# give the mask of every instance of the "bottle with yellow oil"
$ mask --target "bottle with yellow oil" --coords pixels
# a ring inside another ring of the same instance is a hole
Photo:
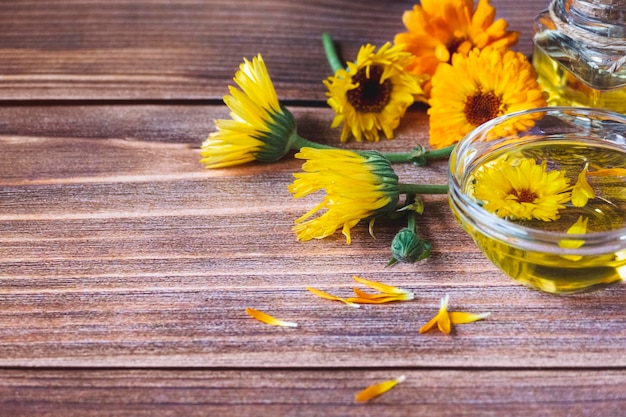
[[[547,10],[535,18],[533,64],[538,74],[540,84],[549,93],[549,105],[569,105],[607,109],[626,114],[626,0],[553,0]]]

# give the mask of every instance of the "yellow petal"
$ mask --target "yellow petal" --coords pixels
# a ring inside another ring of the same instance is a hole
[[[388,391],[401,382],[405,381],[405,376],[401,375],[400,377],[372,385],[368,387],[356,394],[355,400],[359,402],[365,402],[370,400]]]
[[[408,293],[411,291],[382,283],[375,281],[365,279],[357,276],[352,276],[355,281],[365,285],[380,292],[385,293],[399,294],[404,293]]]
[[[329,300],[342,302],[352,307],[359,308],[359,305],[351,302],[346,299],[339,297],[333,295],[323,291],[310,287],[305,288],[312,293],[322,298]]]
[[[587,175],[592,176],[626,176],[626,168],[609,168],[605,169],[601,169],[593,171],[587,173]]]
[[[392,298],[399,301],[406,301],[414,299],[414,294],[412,292],[400,293],[376,293],[374,294],[363,291],[357,288],[352,288],[358,298],[371,299],[373,300],[376,299]]]
[[[440,301],[440,308],[436,316],[431,319],[430,321],[420,328],[419,333],[424,333],[431,329],[436,323],[439,329],[444,333],[449,334],[451,330],[450,318],[448,314],[447,310],[449,299],[449,295],[443,296]]]
[[[266,324],[277,326],[290,327],[298,327],[297,323],[285,321],[272,316],[268,314],[252,308],[246,308],[246,313],[252,317]]]
[[[362,304],[383,304],[391,302],[401,301],[405,301],[405,299],[394,294],[387,295],[389,296],[378,298],[372,298],[354,297],[350,297],[346,300],[353,303]]]
[[[437,324],[440,331],[448,335],[451,331],[451,322],[448,311],[443,310],[445,311],[440,311],[440,312],[437,317]]]
[[[477,314],[465,312],[448,312],[451,323],[455,325],[458,324],[464,324],[474,322],[488,317],[491,313],[489,312]]]
[[[426,332],[430,330],[436,324],[438,319],[438,315],[437,315],[434,317],[428,322],[419,329],[419,333],[421,334]]]
[[[584,217],[581,215],[575,223],[567,230],[566,234],[586,234],[587,230],[588,217]],[[564,239],[559,242],[559,247],[567,249],[576,249],[582,246],[585,242],[584,240],[576,239]]]
[[[583,207],[587,204],[588,200],[595,197],[595,193],[592,187],[588,183],[586,178],[588,171],[588,164],[586,164],[584,168],[579,175],[577,181],[572,190],[571,199],[572,204],[576,207]]]

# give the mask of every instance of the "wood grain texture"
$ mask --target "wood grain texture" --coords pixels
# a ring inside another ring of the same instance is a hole
[[[199,163],[199,143],[151,140],[167,125],[170,137],[185,137],[186,125],[176,122],[200,112],[212,120],[224,112],[220,106],[166,106],[158,110],[159,123],[140,129],[117,111],[143,119],[156,112],[153,105],[124,107],[83,106],[76,110],[93,123],[93,132],[117,132],[119,137],[69,137],[63,121],[73,106],[33,107],[30,115],[60,129],[29,130],[27,137],[16,133],[0,136],[0,231],[0,366],[150,366],[307,367],[412,366],[507,367],[624,367],[626,300],[624,286],[586,295],[560,298],[525,289],[502,275],[483,256],[450,215],[445,196],[426,196],[426,212],[419,220],[421,233],[435,245],[432,257],[422,263],[385,268],[392,237],[403,225],[396,221],[380,221],[375,226],[376,240],[369,236],[366,225],[355,227],[351,246],[339,234],[323,241],[297,243],[291,228],[293,221],[315,203],[313,199],[294,200],[286,190],[301,163],[290,156],[275,164],[256,164],[208,172]],[[417,297],[411,302],[354,309],[314,297],[304,289],[311,286],[348,297],[354,274],[412,289]],[[451,309],[493,313],[487,321],[457,327],[455,335],[418,334],[418,330],[437,310],[440,296],[451,295]],[[405,182],[445,183],[445,160],[427,167],[397,166],[397,173]],[[415,144],[414,130],[424,131],[424,112],[412,111],[396,140],[378,143],[378,149],[407,149]],[[299,329],[279,329],[259,324],[244,313],[251,306],[299,323]],[[295,116],[309,119],[306,126],[322,126],[333,117],[328,109],[296,108]],[[192,131],[205,127],[191,123]]]
[[[296,117],[300,134],[312,140],[345,148],[403,151],[428,141],[426,108],[416,104],[402,121],[394,141],[338,144],[339,131],[328,127],[334,114],[327,108],[321,80],[330,74],[319,39],[322,32],[331,32],[349,60],[365,41],[380,45],[402,29],[401,16],[413,1],[317,1],[129,0],[0,1],[0,276],[0,416],[323,416],[619,416],[626,407],[626,285],[590,294],[557,297],[524,288],[503,275],[485,259],[451,216],[445,196],[425,196],[425,214],[419,218],[420,232],[435,246],[431,257],[422,263],[385,268],[392,237],[404,224],[392,220],[377,221],[372,238],[365,223],[353,229],[351,246],[339,233],[322,241],[296,242],[292,223],[318,201],[315,197],[295,201],[286,189],[301,165],[290,153],[281,162],[207,171],[199,163],[199,145],[214,128],[214,119],[229,117],[221,101],[242,58],[262,52],[280,97]],[[356,287],[352,274],[411,289],[417,296],[409,302],[355,309],[316,297],[304,289],[309,285],[345,297]],[[550,1],[490,1],[522,36],[516,50],[531,54],[532,20]],[[451,335],[417,332],[437,311],[440,297],[450,294],[450,311],[492,312],[486,320],[456,327]],[[424,167],[396,166],[397,173],[404,182],[445,183],[447,168],[445,160]],[[353,396],[367,385],[404,374],[407,381],[369,404],[356,404]],[[265,326],[244,313],[249,306],[300,324],[295,330]]]
[[[243,57],[250,58],[259,53],[263,55],[281,98],[291,100],[324,100],[324,88],[320,82],[330,74],[321,43],[321,33],[328,32],[337,40],[345,60],[354,60],[361,44],[370,43],[379,45],[392,40],[395,34],[404,31],[401,13],[412,8],[414,1],[383,2],[372,0],[354,2],[337,0],[298,2],[287,0],[211,1],[189,0],[170,1],[154,0],[128,1],[63,0],[35,1],[21,0],[0,3],[0,57],[0,100],[133,100],[178,100],[182,99],[219,100],[227,92],[226,88]],[[534,17],[548,5],[548,0],[525,1],[524,8],[512,0],[491,0],[500,17],[506,17],[511,29],[523,34],[516,49],[528,55],[532,52],[531,40]]]
[[[44,370],[40,371],[12,370],[0,372],[0,408],[4,414],[17,417],[38,415],[89,416],[249,416],[316,417],[322,415],[333,417],[370,416],[403,417],[407,416],[476,417],[566,416],[587,417],[620,416],[626,407],[626,396],[623,389],[626,379],[625,372],[605,371],[494,371],[416,370],[398,368],[389,370],[341,370],[333,371],[265,370],[227,370],[145,371],[114,370],[110,371]],[[355,402],[354,395],[366,386],[404,374],[406,380],[384,395],[364,404]]]

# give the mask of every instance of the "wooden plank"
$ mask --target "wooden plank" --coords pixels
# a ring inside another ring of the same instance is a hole
[[[8,370],[0,371],[0,408],[5,414],[18,417],[38,415],[71,417],[124,416],[268,416],[302,417],[323,415],[347,417],[388,416],[465,416],[470,417],[511,416],[619,416],[626,407],[626,372],[601,370],[539,371],[535,370],[513,371],[478,371],[390,369],[386,370],[296,370],[201,370],[195,371],[95,370]],[[387,393],[367,403],[356,403],[354,395],[366,386],[401,375],[406,375],[406,380]]]
[[[183,0],[174,2],[153,0],[131,1],[59,0],[41,1],[24,1],[0,2],[0,56],[0,95],[3,100],[178,100],[182,99],[219,100],[227,91],[226,87],[242,59],[262,52],[281,98],[293,100],[325,100],[325,90],[321,83],[330,73],[320,40],[322,32],[330,32],[339,43],[345,60],[354,60],[360,45],[367,43],[382,45],[404,30],[401,19],[403,12],[412,8],[414,1],[382,2],[375,0],[353,2],[340,0],[299,2],[289,0],[213,1]],[[522,32],[522,36],[516,50],[530,55],[533,19],[550,2],[546,0],[528,0],[521,9],[515,0],[491,0],[499,15],[509,21],[511,29]]]
[[[225,113],[223,107],[135,106],[77,106],[77,111],[91,123],[92,137],[83,137],[86,128],[77,129],[75,138],[64,119],[74,106],[31,107],[32,120],[47,120],[39,131],[31,125],[26,136],[20,134],[24,121],[17,122],[11,134],[0,136],[0,319],[0,366],[231,367],[432,367],[625,367],[626,359],[622,353],[626,340],[626,285],[573,297],[556,297],[522,288],[490,265],[451,216],[444,196],[426,196],[426,212],[420,219],[420,231],[435,245],[432,257],[422,263],[385,268],[393,235],[404,225],[396,221],[380,221],[375,226],[376,240],[369,236],[366,224],[355,227],[351,246],[339,234],[323,241],[297,243],[291,228],[294,220],[316,202],[292,199],[286,188],[301,164],[290,156],[275,164],[256,164],[208,172],[198,162],[199,148],[187,131],[199,132],[214,118]],[[410,302],[356,309],[314,297],[304,288],[311,286],[346,296],[351,292],[353,273],[414,290],[417,298]],[[442,295],[451,296],[451,309],[493,313],[487,320],[456,328],[454,335],[418,334],[418,328],[436,313]],[[373,146],[383,150],[407,149],[424,140],[424,112],[414,111],[396,139],[375,144],[346,144],[354,148]],[[407,182],[445,182],[446,163],[440,161],[428,167],[397,166],[398,175]],[[296,118],[306,120],[301,135],[324,134],[332,117],[328,109],[296,108]],[[274,328],[258,323],[245,314],[245,307],[254,307],[301,324],[297,329]],[[127,124],[130,117],[144,119],[158,115],[153,125]],[[5,116],[24,108],[2,108]],[[183,138],[160,142],[160,131],[166,138]],[[191,114],[190,126],[183,122]]]

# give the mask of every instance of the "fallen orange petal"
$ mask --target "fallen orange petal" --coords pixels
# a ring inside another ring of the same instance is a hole
[[[449,299],[449,295],[446,295],[440,299],[440,308],[437,314],[427,323],[420,328],[419,333],[424,333],[431,329],[434,325],[436,323],[439,330],[444,333],[449,334],[451,330],[451,320],[448,311],[447,311]]]
[[[382,298],[374,298],[350,297],[345,300],[353,303],[362,304],[383,304],[391,302],[400,301],[404,301],[395,296],[389,296]]]
[[[401,375],[400,377],[372,385],[359,392],[355,397],[355,400],[359,402],[366,402],[388,391],[401,382],[405,381],[405,376]]]
[[[400,288],[382,283],[375,281],[365,279],[357,276],[353,276],[354,280],[371,288],[383,293],[390,293],[394,294],[407,293],[411,291]]]
[[[298,327],[297,323],[293,322],[285,321],[272,316],[268,314],[252,308],[246,308],[246,313],[252,317],[266,324],[277,326],[288,327]]]
[[[312,293],[322,298],[329,300],[342,302],[352,307],[359,308],[359,305],[349,301],[346,299],[339,297],[333,295],[323,291],[310,287],[305,288]]]
[[[489,316],[492,313],[489,312],[477,314],[465,312],[448,312],[452,324],[465,324],[481,320]]]

